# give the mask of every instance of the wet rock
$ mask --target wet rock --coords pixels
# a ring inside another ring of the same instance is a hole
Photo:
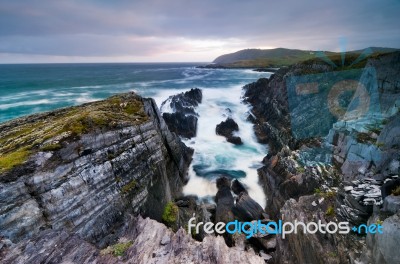
[[[189,139],[196,136],[197,130],[197,123],[198,119],[196,116],[190,115],[184,115],[186,114],[179,112],[175,112],[177,113],[163,113],[163,117],[165,121],[168,125],[169,130],[185,138],[189,138]]]
[[[232,181],[232,185],[231,188],[233,192],[237,195],[238,195],[243,192],[248,193],[245,187],[244,186],[239,180],[236,179]]]
[[[262,207],[255,201],[247,194],[247,193],[244,192],[240,193],[236,200],[235,206],[232,209],[233,212],[237,219],[241,221],[249,221],[263,219],[264,215],[263,214],[265,213]]]
[[[191,138],[196,136],[197,128],[198,115],[194,109],[201,103],[202,99],[202,93],[200,89],[194,88],[189,91],[175,95],[170,97],[162,103],[161,108],[163,112],[163,117],[168,126],[169,130],[185,138]]]
[[[240,131],[237,123],[231,118],[227,118],[227,119],[216,126],[216,133],[217,135],[221,135],[227,138],[227,141],[236,145],[240,145],[243,144],[241,138],[237,136],[234,136],[234,132]]]
[[[230,186],[231,184],[229,179],[225,177],[220,177],[222,178],[217,179],[216,186],[217,184],[218,191],[215,198],[215,201],[217,205],[216,210],[215,222],[224,222],[226,223],[234,220],[232,209],[234,206],[234,199],[231,192]]]

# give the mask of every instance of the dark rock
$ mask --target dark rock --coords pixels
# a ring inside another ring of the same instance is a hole
[[[189,138],[189,139],[196,136],[197,128],[197,123],[198,119],[196,116],[190,115],[186,115],[180,112],[175,112],[177,113],[163,113],[163,117],[168,126],[169,130],[185,138]]]
[[[230,186],[231,184],[229,179],[225,177],[220,177],[222,178],[217,179],[216,186],[217,184],[218,191],[215,198],[215,201],[217,205],[216,209],[215,218],[215,223],[222,222],[227,223],[234,220],[234,216],[232,212],[232,208],[234,207],[234,199],[231,192]],[[232,236],[227,233],[224,233],[224,238],[228,246],[232,246],[233,244]]]
[[[236,200],[236,203],[232,210],[234,214],[240,222],[241,221],[249,221],[263,219],[263,215],[264,211],[262,207],[245,192],[241,192]]]
[[[240,137],[234,136],[233,133],[240,130],[239,129],[238,124],[231,118],[227,118],[227,119],[216,126],[216,133],[217,135],[221,135],[227,138],[227,141],[236,145],[240,145],[243,144]]]
[[[388,195],[392,194],[392,191],[398,187],[399,185],[400,187],[400,179],[396,179],[394,180],[390,180],[383,184],[381,188],[382,198],[383,199],[385,199]]]
[[[171,131],[185,138],[191,138],[196,136],[197,124],[198,119],[197,118],[198,114],[195,112],[195,108],[201,103],[202,99],[202,93],[200,89],[196,88],[189,91],[172,96],[162,103],[161,110],[165,108],[167,103],[173,112],[171,113],[167,112],[163,113],[163,117],[168,126]]]
[[[245,187],[244,186],[239,180],[236,179],[232,181],[232,185],[231,188],[233,192],[237,195],[238,195],[243,192],[246,193],[248,193]]]

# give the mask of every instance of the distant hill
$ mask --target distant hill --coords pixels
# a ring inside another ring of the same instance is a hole
[[[219,56],[213,62],[214,64],[208,66],[211,68],[223,67],[228,68],[255,68],[278,67],[286,66],[311,59],[315,59],[317,51],[279,48],[274,49],[245,49],[232,53]],[[399,49],[388,48],[371,47],[372,53],[386,53],[395,51]],[[325,56],[333,56],[338,55],[341,53],[325,51]],[[348,51],[347,54],[359,54],[365,50]]]

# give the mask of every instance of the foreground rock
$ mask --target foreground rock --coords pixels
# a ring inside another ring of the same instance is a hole
[[[237,123],[231,118],[227,118],[227,119],[216,126],[216,134],[224,136],[227,140],[227,141],[236,145],[240,145],[243,144],[241,138],[237,136],[234,136],[234,132],[235,132],[239,131],[239,127]]]
[[[193,151],[185,146],[176,135],[169,131],[158,110],[154,101],[130,93],[112,97],[106,100],[17,119],[0,125],[0,143],[1,162],[10,166],[0,168],[0,237],[7,239],[14,243],[37,234],[44,230],[66,230],[70,234],[76,235],[88,242],[103,246],[115,240],[126,212],[138,213],[160,220],[166,203],[180,194],[183,185],[187,180],[187,171]]]
[[[50,230],[43,232],[38,236],[29,240],[25,240],[3,253],[3,258],[2,263],[100,263],[130,263],[134,264],[167,263],[238,263],[261,264],[265,261],[251,251],[248,252],[236,247],[229,248],[225,243],[222,237],[208,236],[201,242],[196,241],[181,228],[175,233],[168,229],[162,224],[148,218],[144,219],[139,217],[127,219],[123,234],[119,239],[118,243],[108,249],[100,250],[77,236],[64,231],[56,231]],[[121,250],[115,251],[118,246]]]
[[[162,103],[161,108],[163,112],[163,117],[168,126],[169,130],[185,138],[191,138],[196,136],[198,115],[195,111],[195,107],[202,102],[202,93],[200,89],[194,88],[189,91],[172,96]]]

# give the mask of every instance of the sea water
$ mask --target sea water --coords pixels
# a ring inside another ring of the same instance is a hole
[[[197,68],[198,63],[128,63],[124,64],[34,64],[0,65],[0,123],[11,119],[29,114],[52,110],[57,108],[75,105],[106,98],[117,93],[133,91],[145,97],[153,97],[159,105],[170,96],[196,87],[203,90],[203,101],[196,110],[199,114],[197,137],[183,141],[195,150],[189,173],[190,179],[188,183],[184,188],[184,193],[196,195],[207,198],[215,195],[217,191],[215,184],[217,178],[224,175],[234,178],[239,178],[248,187],[250,196],[263,206],[265,205],[265,196],[258,182],[257,170],[261,165],[261,160],[267,153],[267,146],[257,143],[251,123],[247,121],[249,106],[242,103],[243,86],[262,77],[270,77],[269,73],[238,69],[211,69]],[[215,130],[216,125],[225,120],[229,115],[239,124],[239,131],[237,135],[241,137],[244,144],[238,146],[228,143],[224,137],[216,135]]]

